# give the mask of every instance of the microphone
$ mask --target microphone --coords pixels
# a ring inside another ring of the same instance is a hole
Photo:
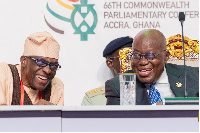
[[[181,22],[182,32],[182,38],[183,46],[183,50],[184,64],[184,97],[187,97],[187,93],[186,84],[186,75],[185,62],[185,50],[184,41],[183,28],[183,23],[185,20],[185,16],[184,12],[179,12],[179,21]]]
[[[185,16],[184,12],[179,12],[179,21],[185,21]]]

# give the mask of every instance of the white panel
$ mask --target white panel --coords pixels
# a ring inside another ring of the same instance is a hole
[[[23,118],[0,118],[0,131],[3,132],[60,132],[61,130],[61,118],[57,117],[27,117]]]
[[[198,132],[199,130],[199,126],[198,119],[196,118],[69,118],[71,119],[64,118],[62,121],[62,131],[65,132]]]

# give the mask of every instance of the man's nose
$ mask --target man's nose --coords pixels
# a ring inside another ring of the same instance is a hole
[[[147,60],[146,57],[143,55],[142,54],[140,61],[139,59],[139,64],[142,65],[147,65],[149,62],[148,58]]]
[[[50,74],[51,73],[51,69],[49,65],[46,66],[42,68],[44,69],[42,69],[46,74]]]

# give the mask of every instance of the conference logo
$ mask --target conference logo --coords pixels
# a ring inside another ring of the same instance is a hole
[[[55,3],[51,5],[59,5],[57,8],[51,8],[48,2],[47,2],[46,6],[47,12],[51,14],[50,18],[51,17],[52,19],[52,16],[58,20],[53,21],[55,22],[50,23],[45,16],[44,14],[44,17],[45,21],[49,28],[50,28],[55,32],[59,33],[60,34],[64,34],[64,32],[68,29],[64,29],[58,28],[57,29],[55,21],[59,20],[65,22],[64,24],[70,23],[73,29],[74,29],[74,33],[71,34],[79,34],[80,36],[80,40],[83,41],[88,41],[88,35],[91,34],[95,34],[94,29],[96,28],[98,20],[97,14],[94,8],[94,4],[88,4],[88,0],[65,0],[65,2],[64,2],[60,0],[52,1],[54,2],[58,2],[55,4]],[[65,8],[66,9],[66,13],[60,12],[60,14],[55,10],[59,10],[61,8]],[[60,15],[63,14],[65,15]],[[68,14],[68,18],[67,16]]]

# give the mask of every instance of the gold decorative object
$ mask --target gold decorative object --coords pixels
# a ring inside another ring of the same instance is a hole
[[[182,88],[182,83],[178,83],[180,82],[176,83],[176,86],[180,88],[181,86]]]
[[[97,93],[97,90],[95,88],[94,93]]]
[[[105,88],[100,88],[100,91],[103,91],[104,89]]]
[[[166,41],[167,50],[168,50],[170,54],[169,61],[177,61],[182,60],[184,59],[183,54],[183,50],[182,35],[178,34],[177,35],[169,37]],[[187,61],[198,61],[199,59],[199,41],[194,39],[189,39],[189,38],[185,36],[184,39],[185,55],[187,57],[185,57]]]
[[[92,94],[94,92],[90,91],[89,90],[89,94]]]
[[[122,73],[128,70],[131,70],[132,69],[131,64],[132,53],[132,49],[128,48],[125,48],[119,51],[119,54],[120,58],[119,56],[120,66],[120,73]]]

